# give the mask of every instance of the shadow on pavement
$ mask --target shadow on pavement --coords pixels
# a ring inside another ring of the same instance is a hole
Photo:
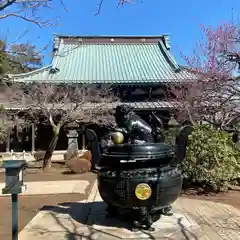
[[[62,203],[57,206],[44,206],[41,210],[49,211],[57,213],[66,214],[67,214],[74,220],[82,224],[95,225],[111,227],[129,228],[129,224],[126,223],[118,220],[112,219],[112,217],[110,221],[104,217],[98,217],[98,216],[91,221],[90,217],[91,217],[90,211],[95,211],[98,209],[102,209],[106,208],[106,204],[104,202],[101,201],[97,202],[86,203],[76,202],[70,202]],[[105,211],[100,211],[101,213]]]
[[[77,240],[83,238],[87,240],[92,240],[96,239],[98,230],[94,229],[93,225],[103,226],[110,227],[124,228],[130,230],[132,226],[126,222],[122,221],[112,218],[107,218],[99,216],[97,212],[102,213],[105,211],[97,211],[97,210],[106,208],[106,204],[101,201],[98,202],[85,203],[77,202],[68,202],[62,203],[57,206],[45,206],[40,210],[49,211],[53,213],[57,213],[66,214],[70,216],[73,222],[75,221],[84,225],[87,223],[86,227],[87,227],[89,232],[87,235],[78,233],[77,228],[73,231],[69,231],[69,229],[63,225],[59,219],[57,219],[56,215],[52,214],[56,221],[62,228],[66,230],[66,236],[65,234],[66,239],[71,240]],[[181,219],[179,219],[178,223],[181,229],[181,239],[192,240],[196,240],[200,239],[197,236],[187,229],[186,230],[184,226],[181,222]],[[148,235],[148,239],[152,240],[156,239],[151,233],[146,231],[142,231],[143,233]],[[93,220],[91,211],[96,211],[96,216]],[[112,239],[118,239],[116,237]]]

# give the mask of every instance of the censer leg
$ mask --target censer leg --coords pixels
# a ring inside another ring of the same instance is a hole
[[[145,229],[152,232],[155,231],[155,228],[154,228],[150,226],[146,226],[146,228]]]
[[[162,212],[161,214],[161,212],[156,212],[151,214],[153,221],[154,222],[158,221],[161,217]]]
[[[174,214],[170,211],[172,210],[172,205],[171,207],[170,205],[166,207],[161,210],[162,214],[163,215],[167,216],[171,216]]]
[[[146,209],[148,208],[143,207],[145,208],[140,208],[140,222],[142,226],[142,228],[143,228],[149,231],[154,231],[156,230],[152,227],[150,226],[153,224],[153,220],[151,215],[150,215],[148,210]]]
[[[138,232],[141,228],[141,223],[140,225],[139,221],[133,221],[133,227],[131,229],[132,232]]]

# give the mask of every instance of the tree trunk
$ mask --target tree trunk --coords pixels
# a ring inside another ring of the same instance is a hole
[[[51,168],[51,160],[52,156],[57,144],[59,137],[60,130],[61,126],[59,125],[55,125],[53,128],[53,137],[50,143],[49,147],[45,153],[43,161],[43,167],[42,165],[43,170]]]

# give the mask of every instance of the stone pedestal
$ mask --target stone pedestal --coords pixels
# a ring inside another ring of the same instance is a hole
[[[68,147],[66,155],[66,160],[67,160],[72,157],[73,154],[78,151],[78,134],[76,130],[69,130],[68,135],[67,133],[68,141]]]
[[[114,218],[108,218],[105,210],[106,206],[104,202],[102,202],[101,198],[98,193],[95,200],[100,200],[92,203],[90,214],[87,225],[93,226],[91,227],[95,235],[96,239],[107,239],[111,240],[120,239],[154,239],[158,240],[163,239],[172,239],[176,240],[189,239],[198,239],[193,237],[198,235],[200,230],[200,226],[189,216],[173,206],[173,216],[163,216],[156,222],[151,226],[155,228],[155,231],[151,232],[142,230],[137,232],[131,232],[131,225],[125,222],[123,222]]]
[[[183,237],[184,231],[188,235],[192,235],[195,230],[199,228],[196,222],[191,219],[191,218],[180,212],[176,212],[173,216],[163,216],[156,222],[151,226],[155,228],[155,231],[151,232],[142,230],[137,232],[133,232],[129,229],[132,227],[125,222],[122,222],[116,219],[106,217],[106,213],[103,205],[102,208],[97,210],[98,209],[93,209],[94,216],[92,224],[91,224],[94,230],[99,233],[99,239],[103,238],[107,236],[112,236],[111,240],[112,239],[178,239],[176,240],[184,239],[188,239]]]

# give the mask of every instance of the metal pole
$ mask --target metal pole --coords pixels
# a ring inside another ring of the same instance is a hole
[[[11,195],[12,201],[12,240],[18,240],[18,194],[13,194]]]

